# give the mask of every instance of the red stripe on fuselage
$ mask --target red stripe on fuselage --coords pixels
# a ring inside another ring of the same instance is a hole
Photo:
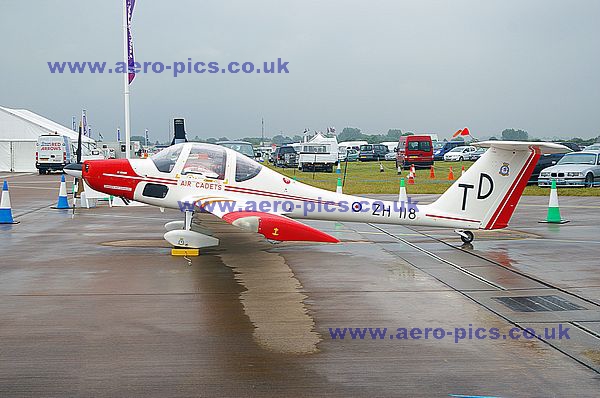
[[[540,150],[532,147],[530,155],[524,165],[519,174],[513,183],[500,204],[497,208],[484,229],[499,229],[507,227],[510,219],[524,190],[536,164],[541,155]]]

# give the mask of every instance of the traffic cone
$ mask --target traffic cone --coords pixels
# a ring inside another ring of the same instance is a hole
[[[0,200],[0,224],[16,224],[19,222],[14,220],[12,214],[8,185],[6,179],[3,183],[2,193]]]
[[[452,167],[451,165],[449,169],[448,180],[454,180],[454,176]]]
[[[342,194],[342,179],[343,178],[339,177],[337,179],[336,193],[341,194]]]
[[[336,172],[337,174],[341,174],[341,165],[339,161],[337,165]]]
[[[542,223],[547,223],[562,224],[570,222],[561,218],[559,206],[557,188],[555,180],[552,180],[550,194],[549,203],[546,220],[539,221]]]
[[[461,171],[461,176],[464,175],[465,171],[465,168],[463,164]]]
[[[62,175],[61,178],[58,200],[57,205],[52,208],[59,209],[68,209],[72,208],[69,205],[67,195],[66,184],[64,175]]]
[[[406,204],[408,200],[407,195],[404,178],[401,178],[400,181],[400,189],[399,194],[398,201],[402,207],[404,206],[403,203]]]
[[[408,182],[406,182],[410,185],[414,185],[415,183],[414,175],[412,171],[410,171],[408,177]]]
[[[379,171],[382,172],[384,172],[384,168],[382,163],[380,163],[379,167]]]
[[[397,175],[401,175],[402,173],[402,168],[401,166],[397,166]]]
[[[434,167],[435,166],[431,165],[430,170],[430,179],[435,179],[435,174]]]

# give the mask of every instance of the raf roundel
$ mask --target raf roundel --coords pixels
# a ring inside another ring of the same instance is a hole
[[[504,176],[508,176],[510,172],[509,163],[504,162],[500,168],[499,173],[500,175]]]
[[[360,212],[362,210],[362,206],[361,203],[357,202],[354,202],[352,205],[352,210],[355,212]]]

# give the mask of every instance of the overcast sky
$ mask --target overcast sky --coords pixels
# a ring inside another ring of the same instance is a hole
[[[223,65],[233,61],[262,63],[280,58],[289,62],[289,74],[185,74],[175,78],[170,73],[138,75],[131,85],[131,117],[134,136],[149,128],[151,139],[165,140],[174,116],[184,116],[189,136],[228,137],[260,136],[260,119],[264,116],[267,135],[300,133],[303,129],[322,130],[334,125],[338,131],[347,126],[358,127],[367,133],[384,133],[390,128],[437,133],[444,137],[467,125],[475,137],[497,134],[505,128],[522,128],[534,136],[598,136],[600,132],[600,0],[440,0],[388,1],[322,0],[181,0],[175,1],[137,0],[132,20],[136,60],[170,63],[177,61],[216,61]],[[116,139],[115,128],[124,126],[122,76],[113,74],[50,74],[46,61],[107,61],[110,65],[122,60],[122,0],[2,0],[0,7],[0,32],[3,38],[2,48],[0,106],[26,108],[70,127],[72,117],[85,107],[95,135],[100,130],[106,139]]]

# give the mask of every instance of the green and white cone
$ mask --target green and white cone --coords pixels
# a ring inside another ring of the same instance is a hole
[[[342,181],[341,177],[338,177],[337,180],[336,193],[341,194],[342,194]]]
[[[400,181],[400,189],[399,194],[398,201],[402,206],[402,203],[406,204],[408,201],[406,189],[405,182],[404,178],[401,178]]]
[[[555,180],[552,180],[550,194],[548,210],[547,215],[547,219],[541,222],[547,223],[551,223],[560,224],[568,222],[569,221],[561,219],[558,197],[556,182]]]

